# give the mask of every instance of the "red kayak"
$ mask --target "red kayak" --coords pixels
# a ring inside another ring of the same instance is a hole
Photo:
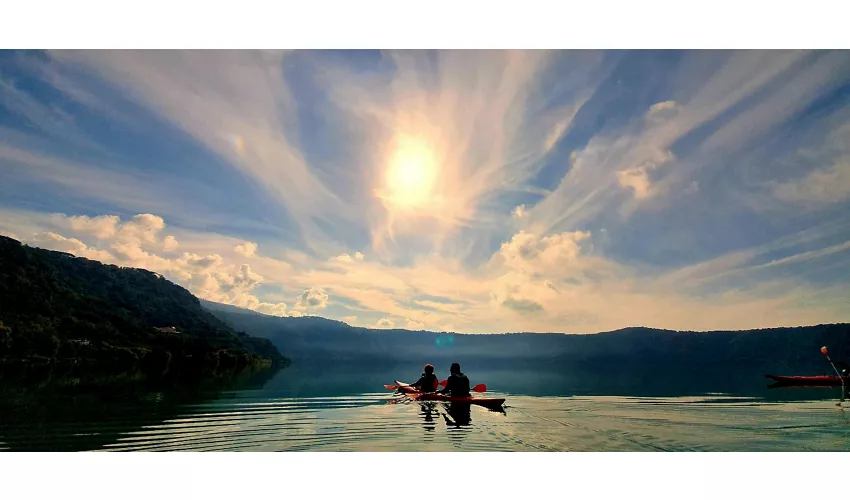
[[[490,408],[499,408],[505,403],[505,398],[484,398],[472,396],[466,397],[456,397],[443,394],[433,393],[424,393],[402,382],[396,380],[395,382],[399,390],[414,399],[429,401],[440,401],[460,403],[474,404]]]
[[[787,376],[765,375],[765,377],[777,381],[775,385],[801,387],[842,387],[842,381],[840,377],[833,375],[811,376]],[[850,377],[844,377],[844,384],[850,386]]]

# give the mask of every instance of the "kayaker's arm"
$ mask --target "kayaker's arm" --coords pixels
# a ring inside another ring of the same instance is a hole
[[[441,394],[445,394],[450,392],[453,386],[452,381],[453,381],[452,377],[449,377],[447,381],[446,386],[441,390],[436,391]]]

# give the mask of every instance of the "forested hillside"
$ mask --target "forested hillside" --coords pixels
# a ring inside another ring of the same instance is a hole
[[[62,363],[108,365],[123,369],[135,366],[165,370],[175,366],[195,366],[205,369],[267,365],[279,366],[289,362],[270,341],[236,331],[201,306],[198,299],[185,289],[152,272],[109,265],[59,252],[28,247],[13,239],[0,236],[0,360],[4,363]]]

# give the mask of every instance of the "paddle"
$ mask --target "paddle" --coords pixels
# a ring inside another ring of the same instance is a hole
[[[485,384],[478,384],[472,388],[472,391],[480,393],[485,392],[487,389]],[[388,390],[396,390],[401,386],[385,384],[384,387]],[[445,387],[447,383],[447,380],[444,380],[439,383],[439,385]]]
[[[835,366],[831,360],[828,354],[828,350],[826,346],[823,346],[821,349],[822,354],[824,354],[826,358],[838,376],[841,382],[842,386],[842,395],[839,403],[836,403],[836,406],[840,406],[844,400],[845,390],[844,379],[841,374]]]

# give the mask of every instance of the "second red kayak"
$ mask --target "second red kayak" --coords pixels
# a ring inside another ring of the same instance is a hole
[[[823,376],[786,376],[766,375],[764,376],[777,382],[777,385],[787,386],[808,387],[842,387],[842,380],[837,376],[821,375]],[[850,377],[844,377],[844,384],[850,386]]]
[[[396,380],[396,385],[398,386],[398,390],[417,400],[432,401],[440,401],[471,404],[474,404],[491,408],[497,408],[502,406],[505,402],[505,398],[485,398],[472,396],[466,397],[456,397],[443,394],[433,393],[423,393],[407,384]]]

